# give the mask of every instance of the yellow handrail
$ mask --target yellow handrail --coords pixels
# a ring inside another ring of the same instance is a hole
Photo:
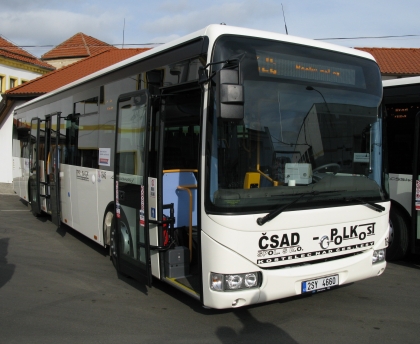
[[[192,194],[191,189],[196,189],[197,187],[197,185],[181,185],[176,188],[178,189],[187,191],[189,195],[189,241],[190,259],[190,263],[192,259]]]

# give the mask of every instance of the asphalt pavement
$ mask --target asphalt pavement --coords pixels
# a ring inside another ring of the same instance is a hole
[[[36,218],[31,214],[26,204],[16,196],[2,194],[0,198],[0,343],[227,343],[372,343],[420,343],[420,265],[414,261],[390,263],[383,275],[329,291],[304,297],[296,297],[234,310],[206,310],[195,300],[164,283],[154,280],[153,287],[149,288],[134,280],[117,275],[105,249],[68,227],[56,228],[47,216]]]

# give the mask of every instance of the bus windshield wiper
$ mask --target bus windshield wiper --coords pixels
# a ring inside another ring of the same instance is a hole
[[[291,202],[284,205],[274,210],[263,217],[258,218],[257,220],[257,224],[261,226],[263,225],[277,216],[281,213],[287,208],[295,203],[305,196],[314,196],[325,193],[340,192],[338,191],[313,191],[311,192],[299,194],[294,194],[300,196]]]
[[[385,211],[385,207],[382,206],[378,204],[355,197],[345,197],[344,200],[345,202],[356,201],[371,208],[373,208],[373,210],[380,212]]]

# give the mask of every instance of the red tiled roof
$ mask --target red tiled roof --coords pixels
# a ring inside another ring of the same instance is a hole
[[[73,36],[46,53],[41,56],[41,60],[47,60],[63,58],[75,58],[92,56],[101,52],[111,49],[118,49],[110,45],[93,37],[86,35],[80,32]]]
[[[90,57],[86,58],[47,74],[27,82],[5,92],[8,97],[13,96],[38,96],[54,90],[95,72],[114,64],[140,53],[150,49],[148,48],[143,48],[121,49],[116,48],[107,50]]]
[[[55,68],[49,64],[45,62],[40,60],[34,56],[24,50],[13,44],[4,38],[0,34],[0,56],[13,60],[17,60],[17,61],[40,67],[47,70],[54,70]]]
[[[369,53],[373,55],[377,62],[380,68],[382,74],[387,74],[420,75],[420,49],[416,48],[368,48],[365,47],[361,48],[355,48]]]

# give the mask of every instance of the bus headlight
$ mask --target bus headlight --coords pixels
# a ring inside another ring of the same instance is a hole
[[[226,279],[226,284],[227,282],[228,289],[233,289],[233,290],[241,288],[243,279],[240,275],[228,275]]]
[[[379,262],[383,262],[385,259],[385,249],[381,249],[379,250],[375,250],[373,253],[372,260],[372,264],[379,263]]]
[[[250,272],[252,273],[238,274],[225,274],[211,273],[210,278],[210,286],[211,290],[218,291],[231,291],[245,289],[255,288],[259,287],[261,282],[260,273],[256,272]]]
[[[258,284],[258,279],[257,274],[253,273],[250,273],[245,275],[244,283],[247,288],[251,288],[257,286]]]

